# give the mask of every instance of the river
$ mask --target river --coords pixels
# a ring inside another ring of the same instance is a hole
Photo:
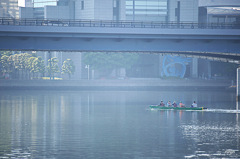
[[[76,158],[91,159],[135,159],[178,158],[240,158],[240,114],[236,110],[236,96],[235,92],[223,91],[208,91],[98,91],[0,91],[0,158],[41,158],[72,159]],[[162,100],[165,102],[169,101],[181,101],[189,106],[195,99],[199,106],[208,107],[208,110],[202,111],[154,111],[148,109],[148,105],[157,104]]]

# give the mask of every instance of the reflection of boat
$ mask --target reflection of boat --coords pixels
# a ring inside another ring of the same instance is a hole
[[[152,110],[203,110],[208,108],[202,107],[167,107],[155,105],[151,105],[148,107]]]

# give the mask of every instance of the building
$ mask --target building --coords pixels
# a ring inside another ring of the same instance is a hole
[[[235,23],[239,24],[240,22],[240,5],[239,0],[230,0],[226,1],[222,0],[215,0],[209,1],[203,0],[199,0],[199,22],[208,24],[211,23]]]
[[[198,22],[198,0],[168,0],[168,21],[173,22]]]
[[[197,22],[198,20],[198,0],[146,0],[126,0],[126,20],[139,21],[151,21],[172,22],[181,21],[187,22],[185,21]]]
[[[168,19],[168,1],[166,0],[126,0],[126,20],[137,21],[167,21]]]
[[[34,7],[21,7],[19,8],[20,12],[20,18],[27,18],[29,17],[47,19],[84,19],[107,20],[125,20],[125,0],[90,0],[86,1],[82,0],[33,0],[32,5]]]
[[[1,0],[0,3],[0,17],[9,18],[19,18],[18,5],[18,0]]]

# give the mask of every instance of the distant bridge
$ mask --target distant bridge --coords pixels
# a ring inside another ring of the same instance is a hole
[[[127,52],[173,54],[214,59],[239,63],[240,59],[240,24],[232,23],[220,23],[202,24],[185,22],[187,23],[180,23],[146,22],[117,21],[103,21],[81,20],[77,21],[65,20],[48,20],[26,19],[0,19],[0,50],[15,50],[68,51],[89,52],[87,51],[104,52]]]

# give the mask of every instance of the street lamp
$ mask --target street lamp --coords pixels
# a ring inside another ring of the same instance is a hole
[[[89,73],[90,65],[86,65],[85,68],[88,69],[88,81],[89,79]]]

